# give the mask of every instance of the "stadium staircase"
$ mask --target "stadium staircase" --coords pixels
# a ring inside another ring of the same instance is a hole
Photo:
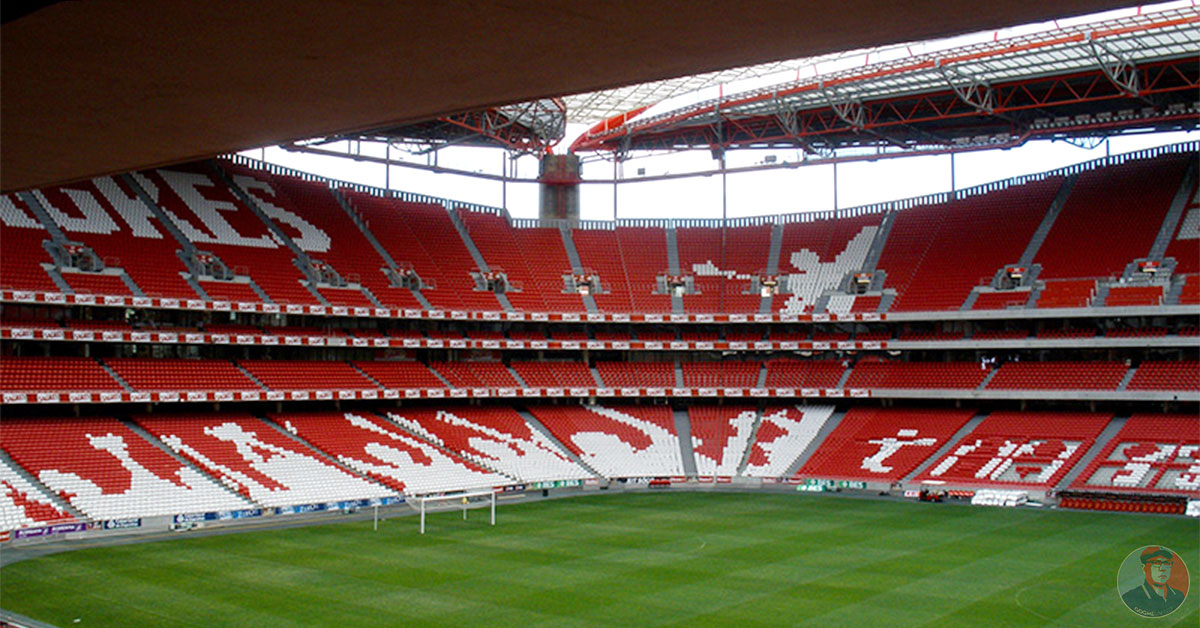
[[[840,424],[846,413],[845,409],[834,412],[825,422],[805,450],[801,452],[781,476],[788,478],[795,477],[817,450],[819,450],[827,438]]]
[[[916,466],[912,471],[902,478],[901,483],[906,487],[930,467],[945,457],[959,442],[963,438],[970,433],[987,418],[988,413],[984,412],[977,414],[970,419],[944,443],[938,450],[934,452],[925,460]]]
[[[564,220],[558,226],[564,249],[572,269],[572,274],[581,275],[585,272],[568,223]],[[581,295],[586,311],[590,313],[599,313],[600,311],[593,296],[589,295]]]
[[[672,222],[664,229],[666,236],[666,246],[668,266],[668,272],[672,275],[677,276],[681,275],[678,248],[678,243],[677,230]],[[672,312],[676,314],[681,314],[685,313],[683,298],[672,291],[670,295]]]
[[[1066,177],[1045,215],[1017,262],[1018,266],[1029,268],[1033,266],[1035,257],[1049,234],[1057,218],[1070,196],[1079,175],[1075,174]]]
[[[589,370],[594,380],[598,387],[607,387],[603,379],[596,366],[592,365],[593,366],[589,366]]]
[[[861,272],[866,273],[875,273],[878,264],[888,240],[896,219],[896,212],[893,210],[885,213],[864,260]],[[886,311],[881,304],[881,309],[878,311]]]
[[[111,367],[102,360],[98,360],[101,367],[119,384],[128,392],[134,392],[135,389],[131,386]]]
[[[37,197],[31,192],[19,192],[15,195],[25,203],[41,224],[50,234],[54,242],[61,244],[65,244],[71,241],[44,208]]]
[[[536,430],[540,433],[558,448],[559,452],[594,476],[600,478],[604,476],[598,472],[579,457],[577,454],[567,447],[528,410],[521,408],[515,408],[516,412],[522,417],[531,428]]]
[[[1192,193],[1196,188],[1197,175],[1200,167],[1194,158],[1190,163],[1183,179],[1173,199],[1159,231],[1147,256],[1148,260],[1161,261],[1165,256],[1168,248],[1177,231]]]
[[[747,440],[746,447],[741,459],[738,464],[736,473],[739,477],[743,475],[750,461],[752,451],[757,440],[757,435],[763,420],[763,411],[761,407],[755,412],[755,419],[751,426],[750,432]],[[765,380],[765,365],[762,376]]]
[[[1091,466],[1094,460],[1100,455],[1108,444],[1121,430],[1129,419],[1129,414],[1122,414],[1114,417],[1095,439],[1088,450],[1054,487],[1057,491],[1070,486]]]
[[[782,222],[777,221],[772,226],[770,244],[768,254],[767,266],[765,270],[766,274],[777,276],[779,275],[779,259],[782,249],[783,232],[784,230]],[[761,314],[770,314],[772,309],[774,298],[773,296],[762,297],[758,313]]]
[[[674,384],[676,388],[685,388],[685,381],[681,364],[677,361],[676,361],[673,368],[674,374]]]
[[[517,371],[509,365],[506,365],[505,367],[507,371],[512,377],[521,387],[526,388],[530,387]]]
[[[490,272],[490,268],[471,236],[467,228],[458,212],[446,210],[450,220],[470,255],[477,268],[484,273]],[[511,303],[505,294],[497,292],[493,294],[504,311],[515,311]]]
[[[683,468],[686,476],[693,477],[698,476],[691,434],[691,428],[687,410],[683,408],[673,408],[673,414],[675,427],[678,437]]]
[[[1130,367],[1121,380],[1116,389],[1119,391],[1127,390],[1128,385],[1138,371],[1138,367]]]

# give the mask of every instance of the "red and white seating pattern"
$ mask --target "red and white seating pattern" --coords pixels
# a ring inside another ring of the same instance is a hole
[[[442,409],[424,408],[402,409],[387,412],[389,417],[410,431],[483,467],[493,469],[522,482],[533,482],[587,478],[592,476],[564,455],[552,442],[539,432],[531,429],[517,412],[510,407],[452,407]]]
[[[242,414],[182,417],[144,417],[135,419],[141,426],[161,440],[174,451],[206,471],[232,490],[264,507],[272,507],[381,497],[393,495],[389,489],[349,474],[259,419]]]
[[[890,409],[857,407],[849,410],[838,425],[800,471],[797,477],[894,483],[902,478],[935,452],[973,416],[974,410],[944,409]]]
[[[48,495],[28,481],[5,462],[0,459],[0,532],[72,519],[72,515],[59,509]]]
[[[87,516],[97,520],[239,509],[249,507],[248,503],[220,487],[207,476],[175,459],[115,419],[91,417],[84,419],[63,418],[6,420],[0,436],[0,447],[40,482]]]
[[[950,453],[937,462],[917,479],[922,480],[939,480],[954,485],[1053,487],[1085,453],[1112,418],[1111,414],[1095,413],[1032,412],[994,412],[954,445]]]
[[[803,452],[807,450],[816,436],[834,412],[834,406],[786,406],[782,407],[769,407],[764,410],[743,474],[753,477],[781,478]]]
[[[529,408],[536,418],[563,444],[594,470],[608,478],[680,476],[684,474],[679,440],[670,409],[661,407],[622,406],[613,407],[591,405],[587,406],[541,406]]]
[[[810,312],[823,292],[836,288],[846,275],[861,269],[878,230],[883,214],[868,214],[852,218],[789,223],[784,226],[779,271],[785,275],[784,285],[789,293],[786,298],[774,300],[775,308],[779,312],[800,314]],[[837,308],[848,311],[853,305],[853,299],[840,299]]]
[[[1200,495],[1200,422],[1195,415],[1179,414],[1135,414],[1129,418],[1118,433],[1073,484],[1072,488],[1087,489]]]
[[[512,480],[429,444],[405,432],[383,418],[362,412],[298,414],[273,416],[275,421],[312,444],[333,455],[343,464],[395,490],[410,496],[452,490],[488,488],[509,484]]]
[[[688,410],[694,456],[697,472],[701,476],[736,476],[748,445],[757,416],[757,410],[750,406],[697,406]]]

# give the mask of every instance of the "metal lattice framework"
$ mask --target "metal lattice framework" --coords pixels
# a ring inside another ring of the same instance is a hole
[[[1133,126],[1163,130],[1196,127],[1200,119],[1196,95],[1200,85],[1200,9],[1188,7],[1073,26],[870,65],[725,96],[654,115],[631,115],[591,129],[571,146],[574,151],[613,152],[620,158],[632,151],[774,147],[798,147],[822,157],[841,147],[876,147],[882,150],[924,150],[1018,143],[1038,134],[1061,137],[1111,134]]]

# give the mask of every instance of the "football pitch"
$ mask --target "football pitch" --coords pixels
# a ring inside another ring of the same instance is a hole
[[[457,511],[431,515],[427,534],[420,537],[414,517],[386,519],[374,533],[370,521],[345,522],[78,550],[20,562],[0,570],[0,607],[60,626],[884,626],[1197,626],[1200,622],[1196,574],[1200,568],[1200,526],[1196,520],[1104,513],[973,507],[787,494],[638,492],[510,504],[499,507],[496,527],[487,526],[487,510],[473,510],[465,523]],[[1172,616],[1154,620],[1136,617],[1120,603],[1115,578],[1122,559],[1135,548],[1152,544],[1169,546],[1181,555],[1193,575],[1187,600]]]

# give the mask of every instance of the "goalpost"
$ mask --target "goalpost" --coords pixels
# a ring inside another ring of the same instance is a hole
[[[420,533],[424,535],[427,509],[427,502],[435,507],[427,510],[434,512],[449,510],[453,508],[437,508],[436,504],[440,502],[452,502],[456,500],[460,502],[463,515],[463,520],[467,520],[467,512],[471,498],[480,497],[489,497],[490,507],[490,525],[495,526],[496,491],[488,490],[436,496],[421,496],[419,500],[420,524]]]

